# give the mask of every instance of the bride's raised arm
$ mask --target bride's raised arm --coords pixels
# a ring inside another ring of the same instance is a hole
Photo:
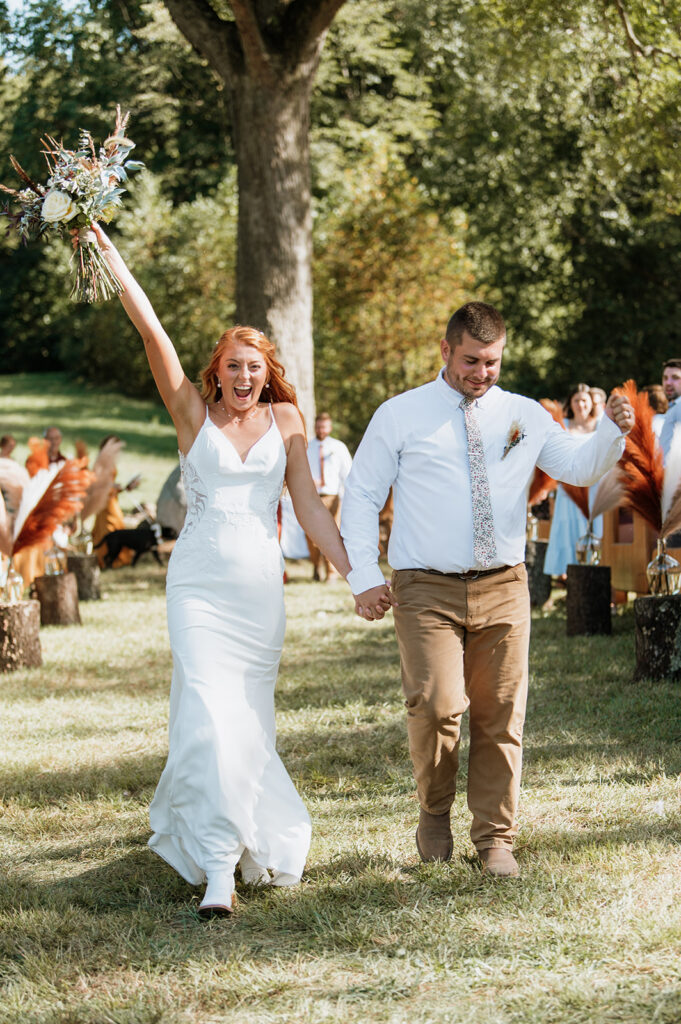
[[[133,276],[119,252],[99,225],[94,223],[92,227],[103,255],[124,290],[119,297],[130,319],[142,338],[152,374],[161,397],[172,418],[175,425],[181,450],[188,451],[205,418],[205,404],[197,389],[186,376],[172,342],[162,326],[146,294]]]

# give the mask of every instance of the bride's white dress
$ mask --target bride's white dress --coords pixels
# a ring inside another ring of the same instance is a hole
[[[170,699],[169,756],[149,811],[153,834],[148,844],[193,885],[205,881],[206,873],[232,871],[245,849],[257,864],[296,879],[302,874],[310,841],[310,818],[275,749],[274,691],[284,634],[283,561],[277,537],[276,514],[286,467],[284,443],[272,414],[269,430],[254,444],[243,461],[227,438],[207,416],[187,456],[181,459],[188,515],[169,562],[167,581],[168,626],[174,665]]]

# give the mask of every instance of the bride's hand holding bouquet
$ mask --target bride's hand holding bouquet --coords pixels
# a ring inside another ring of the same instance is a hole
[[[69,150],[50,136],[43,140],[43,152],[50,172],[45,185],[34,182],[12,156],[12,164],[25,186],[19,191],[0,184],[0,189],[12,198],[3,213],[25,243],[55,233],[65,237],[69,231],[77,237],[72,260],[74,282],[71,297],[86,302],[96,302],[121,293],[121,283],[105,257],[105,249],[92,225],[99,221],[110,223],[120,205],[129,173],[142,169],[144,164],[128,159],[134,143],[124,135],[129,116],[118,108],[114,133],[97,150],[90,132],[81,131],[79,149]]]

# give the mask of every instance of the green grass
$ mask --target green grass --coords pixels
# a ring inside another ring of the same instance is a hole
[[[303,885],[293,890],[241,891],[238,912],[230,921],[201,922],[196,913],[199,894],[147,850],[147,807],[164,761],[170,664],[165,628],[162,571],[146,558],[135,568],[104,574],[105,600],[81,605],[83,627],[42,629],[44,667],[3,676],[0,847],[0,1022],[28,1024],[212,1024],[216,1022],[525,1022],[678,1022],[681,1018],[681,880],[679,786],[681,725],[678,684],[632,684],[633,624],[630,612],[616,619],[613,637],[567,639],[561,613],[535,620],[519,849],[523,878],[504,883],[482,877],[468,837],[469,818],[460,795],[454,813],[455,855],[450,865],[425,866],[418,862],[413,839],[417,810],[407,751],[392,623],[369,624],[353,617],[344,586],[311,585],[308,568],[295,566],[286,593],[289,626],[277,697],[280,750],[312,814],[314,837]]]
[[[200,895],[147,849],[148,806],[165,759],[170,660],[165,625],[164,574],[147,555],[136,567],[103,574],[104,600],[81,604],[82,627],[42,629],[43,667],[0,676],[0,1024],[276,1024],[280,1022],[426,1024],[677,1024],[681,1019],[681,684],[631,682],[634,652],[632,611],[615,618],[613,636],[567,639],[561,609],[534,621],[518,854],[524,877],[503,883],[482,877],[468,835],[470,820],[465,805],[465,758],[453,820],[456,853],[450,865],[421,865],[413,837],[418,813],[408,755],[392,621],[370,624],[354,618],[345,586],[311,585],[309,566],[294,565],[286,595],[289,624],[277,696],[280,751],[312,814],[314,838],[303,883],[299,888],[240,892],[234,919],[204,923],[195,913]],[[115,430],[129,442],[120,476],[142,469],[152,501],[176,457],[173,431],[157,407],[82,387],[57,375],[0,377],[0,432],[10,430],[22,440],[54,421],[63,429],[67,451],[78,436],[95,447],[101,435]]]
[[[49,425],[59,426],[64,438],[61,449],[68,458],[75,454],[74,443],[82,439],[88,446],[93,462],[102,438],[111,433],[118,434],[126,443],[118,461],[118,481],[124,485],[135,473],[141,473],[143,478],[139,488],[122,497],[124,510],[131,509],[136,501],[156,502],[163,482],[177,462],[177,442],[172,422],[162,405],[130,398],[68,378],[64,373],[0,375],[0,434],[12,433],[18,442],[14,457],[23,463],[29,451],[27,441],[30,436],[41,436]]]

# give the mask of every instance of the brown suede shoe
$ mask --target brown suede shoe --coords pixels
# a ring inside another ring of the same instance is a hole
[[[420,810],[419,825],[416,832],[416,841],[417,849],[422,861],[427,862],[441,861],[445,862],[451,859],[453,846],[450,822],[450,811],[440,815],[433,815],[421,808]]]
[[[478,854],[483,864],[483,873],[491,875],[495,877],[518,877],[520,874],[520,868],[511,850],[507,848],[503,847],[501,848],[491,848],[478,851]]]

